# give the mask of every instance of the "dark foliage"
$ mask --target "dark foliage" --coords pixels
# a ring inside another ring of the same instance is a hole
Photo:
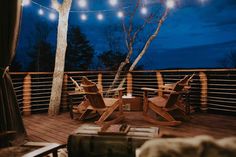
[[[52,51],[52,47],[51,44],[45,41],[38,41],[40,42],[36,43],[32,50],[28,53],[28,55],[31,59],[32,58],[31,62],[29,66],[28,71],[44,71],[48,72],[53,71],[54,67],[54,56]]]
[[[106,51],[99,55],[98,54],[98,59],[102,65],[103,69],[106,70],[116,71],[118,68],[120,64],[120,63],[124,61],[126,57],[126,54],[124,53],[118,52],[114,52],[111,50],[107,51]],[[143,66],[141,65],[135,67],[136,71],[138,68],[139,70],[143,69]],[[131,64],[130,63],[125,66],[124,71],[128,70],[128,68],[129,68]]]
[[[68,42],[66,54],[65,67],[65,71],[73,71],[84,70],[88,70],[91,64],[93,59],[94,51],[88,40],[86,40],[86,38],[81,32],[79,28],[80,27],[70,27],[68,33]]]

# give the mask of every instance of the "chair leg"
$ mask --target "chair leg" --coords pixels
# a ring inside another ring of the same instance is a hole
[[[99,125],[103,123],[115,110],[115,109],[119,107],[119,102],[116,102],[115,104],[110,107],[104,112],[102,114],[98,121],[94,122]]]
[[[86,109],[79,118],[80,121],[82,121],[94,110],[88,109]]]
[[[158,107],[154,104],[150,102],[149,101],[149,105],[152,110],[164,118],[168,121],[177,121],[173,118],[174,117],[170,115],[170,114],[159,107]]]
[[[153,124],[160,126],[176,126],[181,124],[181,121],[159,121],[147,115],[148,114],[143,114],[145,120]]]

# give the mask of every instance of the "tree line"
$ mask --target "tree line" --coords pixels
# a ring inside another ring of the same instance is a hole
[[[92,70],[90,69],[97,70],[117,70],[119,63],[123,61],[126,56],[124,52],[119,51],[115,51],[110,45],[109,47],[110,49],[98,54],[95,51],[93,47],[86,37],[81,31],[79,27],[71,26],[68,32],[68,40],[66,52],[65,71],[73,71]],[[32,44],[29,49],[27,49],[26,53],[30,63],[28,65],[25,71],[40,72],[44,71],[45,72],[51,72],[54,70],[55,60],[55,48],[53,44],[48,40],[48,36],[50,33],[51,29],[47,23],[40,21],[42,22],[35,25],[35,31],[34,37],[31,42]],[[11,66],[11,71],[22,71],[23,63],[18,59],[20,58],[15,58]],[[137,68],[142,69],[142,65]]]

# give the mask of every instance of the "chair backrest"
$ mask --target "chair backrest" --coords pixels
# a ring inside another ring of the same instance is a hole
[[[81,85],[83,88],[85,92],[86,96],[89,101],[91,106],[95,109],[102,109],[106,107],[102,96],[99,92],[99,91],[95,83],[89,80],[88,79],[88,78],[84,76],[81,81]]]
[[[179,91],[183,90],[184,86],[189,80],[189,75],[186,75],[184,78],[175,83],[175,85],[173,89],[173,93],[170,93],[170,94],[167,101],[165,106],[168,108],[169,107],[173,106],[178,100],[180,96],[180,94],[175,92],[181,92]]]
[[[186,75],[185,77],[177,82],[176,83],[173,89],[175,91],[179,91],[183,90],[184,86],[189,82],[189,75]]]

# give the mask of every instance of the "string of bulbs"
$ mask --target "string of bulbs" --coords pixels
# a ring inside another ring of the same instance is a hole
[[[90,13],[96,13],[96,16],[97,20],[101,21],[105,18],[103,13],[106,12],[112,12],[116,11],[117,13],[116,12],[117,17],[121,19],[122,18],[124,17],[124,10],[128,9],[132,6],[125,6],[118,10],[116,9],[98,10],[72,10],[69,12],[74,13],[80,13],[80,18],[82,21],[86,21],[88,18],[87,14]],[[57,19],[57,15],[55,9],[52,8],[54,7],[48,7],[41,4],[33,0],[22,0],[22,6],[25,7],[31,5],[29,4],[33,4],[39,7],[38,12],[39,15],[41,16],[45,15],[45,10],[48,11],[49,11],[49,19],[51,20],[55,20]],[[78,5],[81,9],[85,9],[88,5],[87,0],[78,0]],[[166,0],[166,7],[170,8],[171,9],[175,7],[175,0]],[[144,15],[148,14],[148,10],[146,6],[144,4],[140,9],[140,13]],[[118,4],[118,0],[109,0],[109,4],[113,7],[117,6]]]

